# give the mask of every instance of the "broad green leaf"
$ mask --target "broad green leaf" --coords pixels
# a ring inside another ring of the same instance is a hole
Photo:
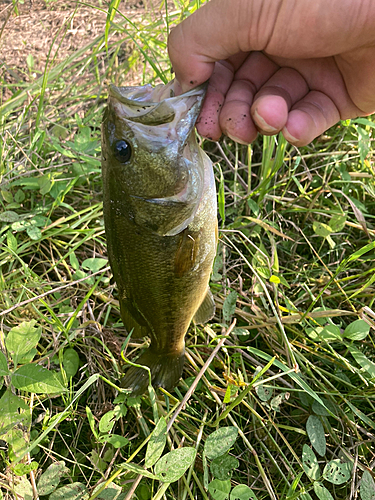
[[[52,183],[48,174],[44,175],[43,175],[37,179],[38,184],[41,195],[43,195],[47,194],[50,190],[52,186]]]
[[[23,189],[18,189],[16,193],[15,194],[14,198],[17,203],[22,203],[25,199],[25,193],[21,190]]]
[[[204,454],[211,460],[222,455],[228,451],[233,445],[237,438],[238,434],[238,429],[232,425],[227,427],[222,427],[218,429],[209,435],[206,440],[204,447]]]
[[[116,449],[123,447],[129,443],[129,439],[126,438],[120,435],[114,434],[110,434],[112,435],[100,436],[99,441],[102,442],[106,442],[111,445]]]
[[[40,477],[37,484],[37,490],[40,496],[50,495],[49,494],[56,490],[62,477],[69,473],[69,469],[65,465],[65,461],[58,461],[52,463]]]
[[[35,215],[31,220],[32,225],[34,225],[37,227],[44,227],[48,225],[51,221],[50,219],[42,215]]]
[[[346,328],[343,334],[343,336],[352,340],[362,340],[368,336],[370,330],[370,326],[363,320],[359,319],[349,324]]]
[[[326,464],[323,471],[323,477],[328,481],[334,484],[339,485],[344,483],[348,481],[351,476],[352,464],[347,462],[342,462],[338,459],[334,459]]]
[[[233,470],[238,468],[240,462],[236,458],[226,454],[223,455],[218,457],[213,460],[210,465],[210,469],[213,476],[218,479],[222,481],[227,480],[232,478]]]
[[[32,471],[33,471],[37,470],[39,466],[38,462],[32,461],[34,462],[28,463],[19,463],[13,466],[12,469],[13,473],[18,476],[22,476],[28,474]]]
[[[12,382],[15,388],[29,392],[48,394],[56,394],[66,392],[66,388],[63,386],[56,373],[36,364],[29,364],[22,366],[15,371],[12,376]]]
[[[38,344],[42,332],[41,327],[35,327],[36,322],[37,321],[33,320],[29,322],[23,322],[19,325],[11,329],[8,334],[5,343],[6,347],[12,358],[15,362],[21,357],[27,353]]]
[[[25,426],[30,416],[25,412],[29,412],[29,407],[24,403],[22,399],[13,394],[9,388],[4,393],[0,399],[0,436],[5,434],[12,430],[16,425],[21,425]],[[22,411],[18,411],[21,409]]]
[[[335,325],[327,325],[323,327],[310,328],[306,329],[306,333],[312,340],[317,341],[321,341],[323,340],[327,342],[333,342],[342,340],[341,332],[339,327]]]
[[[89,270],[93,272],[96,272],[108,265],[108,261],[107,259],[99,258],[87,258],[89,259],[85,259],[82,263],[82,268],[85,269]]]
[[[13,231],[20,232],[25,230],[29,227],[32,226],[32,222],[29,218],[28,220],[19,220],[13,223],[12,222],[11,228]]]
[[[218,251],[215,258],[213,266],[213,268],[211,276],[211,280],[215,282],[219,281],[222,279],[222,275],[219,271],[221,270],[223,266],[223,262],[221,253]]]
[[[326,238],[333,232],[332,228],[328,225],[317,221],[314,221],[313,224],[313,229],[315,233],[319,236]]]
[[[229,498],[229,494],[231,489],[231,481],[229,480],[225,481],[221,481],[217,479],[214,479],[208,486],[208,490],[214,500],[226,500]]]
[[[79,262],[74,252],[72,252],[69,256],[69,258],[70,264],[75,271],[77,271],[79,268]]]
[[[326,452],[326,442],[324,430],[323,426],[320,419],[314,415],[310,415],[307,421],[306,426],[307,433],[311,443],[313,447],[320,456],[324,456]]]
[[[334,500],[332,496],[328,490],[320,483],[316,482],[314,482],[314,491],[319,500]]]
[[[23,477],[15,478],[14,483],[14,490],[17,495],[17,497],[23,500],[33,500],[34,496],[32,487],[26,476],[21,476]]]
[[[141,475],[147,477],[151,479],[159,480],[158,476],[153,474],[140,466],[136,464],[130,463],[122,463],[120,467],[131,471],[137,473],[135,474]]]
[[[150,440],[147,446],[146,452],[145,463],[145,467],[148,468],[154,465],[159,459],[162,454],[165,447],[167,436],[167,427],[166,422],[164,417],[162,416],[159,420],[155,428],[152,433]]]
[[[375,484],[374,480],[369,472],[366,470],[363,474],[360,483],[360,494],[361,500],[375,500]]]
[[[243,484],[238,484],[240,485],[235,486],[231,492],[230,495],[230,500],[257,500],[257,498],[254,493],[247,485]]]
[[[247,203],[249,207],[256,217],[258,217],[260,212],[260,210],[259,206],[255,201],[250,198],[248,198]]]
[[[161,482],[169,483],[177,481],[194,462],[196,455],[196,450],[191,447],[186,447],[182,448],[179,448],[172,451],[161,457],[154,467],[155,474]]]
[[[270,270],[269,267],[263,266],[257,266],[256,269],[259,275],[263,278],[269,280],[271,276],[272,275]]]
[[[37,349],[33,348],[32,349],[17,360],[20,365],[31,363],[34,358],[37,354],[38,353]]]
[[[223,318],[226,323],[229,323],[231,319],[235,312],[236,306],[237,296],[238,296],[237,292],[233,291],[231,291],[225,299],[223,305],[222,311],[223,315]]]
[[[35,65],[34,58],[32,54],[28,54],[27,58],[26,59],[27,65],[30,71],[32,71]]]
[[[26,190],[35,190],[39,189],[39,186],[36,178],[34,177],[31,177],[27,178],[22,178],[17,180],[12,183],[13,186],[24,186]]]
[[[273,392],[273,388],[271,387],[267,387],[263,385],[257,385],[255,388],[256,393],[261,400],[265,402],[272,398]]]
[[[7,233],[7,245],[12,252],[16,253],[17,252],[18,244],[17,239],[10,230]]]
[[[9,371],[6,357],[2,351],[0,351],[0,376],[7,376],[9,375]]]
[[[42,234],[40,229],[38,227],[34,226],[30,226],[26,228],[26,232],[30,238],[31,239],[35,241],[39,240],[42,238]]]
[[[116,422],[117,418],[121,415],[118,410],[114,409],[107,412],[102,416],[99,422],[99,431],[102,433],[106,433],[110,432]]]
[[[49,496],[49,500],[87,500],[89,497],[86,487],[82,483],[76,482],[71,484],[64,486],[56,490]]]
[[[367,126],[371,128],[375,128],[375,122],[372,121],[366,118],[364,118],[360,117],[362,118],[357,118],[353,120],[349,120],[353,123],[356,123]]]
[[[63,366],[66,373],[67,378],[69,379],[73,377],[77,372],[79,368],[79,366],[80,360],[77,351],[72,348],[68,348],[64,350],[63,357]]]
[[[344,215],[333,215],[329,222],[329,226],[330,226],[333,232],[340,232],[345,226],[346,220],[346,216]]]
[[[140,396],[135,396],[137,397],[128,397],[126,403],[126,404],[129,408],[132,407],[136,408],[140,408],[141,403],[141,399]]]
[[[2,440],[6,441],[9,445],[9,459],[13,462],[19,459],[24,456],[29,445],[28,437],[27,434],[20,429],[14,427],[6,434],[2,436]]]
[[[302,459],[303,467],[306,473],[311,479],[316,480],[321,476],[320,468],[316,456],[312,450],[308,445],[304,444],[303,448]]]
[[[97,451],[94,448],[87,456],[94,466],[102,472],[103,472],[107,469],[108,465],[108,464],[104,458],[105,457],[100,456]]]
[[[96,499],[101,500],[119,500],[119,495],[120,495],[122,491],[122,487],[112,482],[96,497]],[[92,493],[93,495],[104,486],[103,485],[102,483],[99,483]],[[138,487],[137,489],[137,499],[138,497]]]
[[[1,190],[1,194],[3,199],[6,203],[12,203],[13,201],[13,196],[11,192],[6,190]]]
[[[1,213],[0,214],[0,222],[11,223],[13,223],[19,220],[20,217],[19,216],[16,212],[9,210],[10,211],[5,211]]]
[[[364,354],[358,349],[353,346],[348,346],[348,348],[350,352],[358,364],[369,374],[371,378],[375,377],[375,363],[374,363],[367,358],[365,354]]]

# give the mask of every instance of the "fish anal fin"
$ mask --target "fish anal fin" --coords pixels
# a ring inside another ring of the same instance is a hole
[[[202,324],[208,322],[214,316],[215,312],[215,303],[214,298],[210,289],[208,288],[204,299],[200,306],[196,312],[193,318],[194,323],[198,324]]]
[[[132,330],[132,338],[140,338],[149,335],[150,330],[145,319],[138,310],[132,299],[124,298],[120,300],[120,308],[121,318],[127,331],[130,333]]]
[[[181,351],[165,354],[156,352],[149,348],[135,361],[139,365],[147,366],[151,372],[151,382],[154,387],[162,387],[169,391],[173,389],[177,384],[182,375],[184,360],[184,347]],[[147,369],[132,366],[127,371],[121,382],[121,387],[132,389],[132,396],[141,395],[146,391],[149,383],[149,374]]]
[[[198,249],[200,236],[199,232],[193,233],[190,232],[186,229],[181,233],[178,250],[177,250],[175,258],[175,273],[178,278],[183,276],[192,269],[195,263]]]

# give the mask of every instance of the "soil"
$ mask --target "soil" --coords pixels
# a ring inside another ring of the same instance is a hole
[[[47,61],[51,56],[55,57],[54,64],[62,61],[78,49],[86,45],[103,33],[106,20],[107,5],[100,0],[87,1],[87,5],[80,2],[70,0],[26,0],[22,3],[18,2],[15,10],[13,0],[0,0],[0,73],[3,73],[6,82],[15,84],[28,81],[36,76],[40,76],[43,72]],[[125,1],[120,2],[119,10],[131,18],[144,12],[143,0]],[[64,26],[68,23],[68,29]]]

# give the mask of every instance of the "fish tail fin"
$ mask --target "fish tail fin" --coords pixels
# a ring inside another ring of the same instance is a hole
[[[181,351],[174,353],[156,353],[149,348],[138,359],[136,363],[140,365],[147,366],[151,372],[151,382],[154,387],[162,387],[169,391],[175,387],[181,377],[183,369],[185,354],[184,347]],[[132,389],[131,395],[135,396],[143,394],[147,389],[149,382],[149,371],[142,368],[131,366],[121,381],[121,387]]]

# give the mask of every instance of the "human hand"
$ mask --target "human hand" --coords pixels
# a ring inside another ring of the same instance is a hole
[[[209,139],[218,140],[223,133],[240,143],[247,144],[255,140],[257,133],[272,135],[281,131],[289,142],[298,146],[305,145],[340,120],[368,115],[375,111],[375,2],[370,0],[224,0],[211,0],[171,31],[168,43],[169,54],[176,77],[184,92],[210,79],[207,94],[197,125],[198,132]]]

